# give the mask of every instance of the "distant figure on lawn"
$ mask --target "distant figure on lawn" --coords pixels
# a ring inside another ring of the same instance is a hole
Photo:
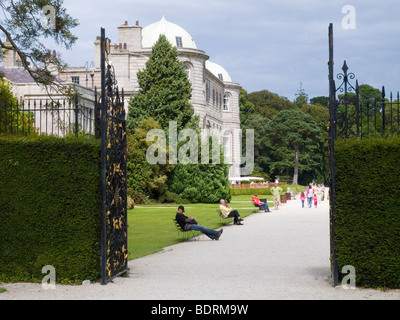
[[[176,220],[179,225],[183,230],[188,231],[197,231],[201,232],[211,239],[211,240],[215,240],[218,241],[223,232],[223,230],[217,231],[209,229],[205,227],[198,225],[194,217],[188,217],[184,215],[185,209],[183,206],[179,206],[178,211],[176,215]]]
[[[275,210],[279,210],[280,198],[280,196],[283,191],[283,189],[279,187],[277,183],[276,184],[275,182],[274,187],[271,188],[271,194],[273,194],[273,199]]]
[[[220,205],[219,209],[224,217],[227,218],[234,218],[234,224],[237,225],[243,225],[241,222],[245,220],[241,219],[239,214],[237,210],[231,210],[233,209],[229,206],[227,201],[223,199],[220,200]]]
[[[259,207],[261,211],[261,207],[264,206],[264,208],[265,212],[270,212],[269,206],[268,206],[267,202],[260,202],[262,201],[258,198],[258,194],[256,194],[252,197],[252,201],[256,207]]]

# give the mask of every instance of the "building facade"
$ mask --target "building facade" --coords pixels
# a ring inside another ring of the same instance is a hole
[[[195,42],[188,32],[179,26],[167,21],[163,16],[161,20],[144,28],[140,27],[138,21],[135,26],[130,26],[127,21],[118,28],[118,42],[111,43],[110,52],[110,61],[114,68],[119,87],[124,89],[127,107],[129,98],[140,89],[138,83],[137,74],[139,70],[143,70],[152,52],[152,47],[158,39],[160,34],[164,34],[172,45],[176,46],[178,51],[178,57],[183,63],[192,86],[192,95],[191,102],[195,110],[195,114],[199,116],[201,126],[204,131],[213,133],[220,137],[220,143],[223,144],[230,168],[230,177],[240,177],[241,150],[239,97],[241,88],[238,83],[233,82],[227,71],[219,65],[210,61],[205,51],[198,49]],[[96,86],[100,87],[101,76],[100,69],[100,38],[98,37],[94,43],[94,60],[92,64],[87,63],[85,67],[67,67],[59,76],[64,83],[75,85],[76,89],[84,94],[86,100],[90,101],[91,93]],[[12,83],[18,97],[22,99],[36,99],[47,94],[33,82],[18,64],[18,58],[13,51],[4,52],[3,65],[0,70]]]

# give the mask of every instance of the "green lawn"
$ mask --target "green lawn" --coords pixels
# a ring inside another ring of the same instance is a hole
[[[128,222],[129,226],[128,235],[129,260],[135,259],[159,252],[165,247],[181,242],[175,226],[172,221],[175,217],[177,209],[177,205],[140,205],[128,213]],[[218,204],[189,204],[185,206],[185,214],[196,218],[199,223],[207,228],[216,229],[220,227],[220,219],[217,213]],[[243,218],[259,210],[253,207],[251,200],[247,195],[244,199],[249,202],[231,203],[232,207],[238,210]],[[242,201],[240,197],[234,197],[233,201]]]
[[[153,204],[149,205],[139,205],[128,213],[128,225],[129,223],[128,237],[129,259],[132,260],[162,251],[162,249],[168,246],[173,245],[182,241],[175,226],[172,221],[175,217],[178,205],[174,204],[170,205],[162,204]],[[208,228],[215,229],[221,227],[219,218],[217,211],[219,204],[185,204],[185,215],[195,217],[200,224]],[[231,207],[238,210],[240,214],[243,218],[258,211],[251,202],[251,195],[241,195],[232,197]],[[272,202],[272,195],[264,195],[259,194],[260,199],[267,198],[271,208]],[[307,188],[299,186],[290,186],[295,193]]]
[[[8,291],[4,288],[1,288],[0,286],[0,294],[5,292]]]

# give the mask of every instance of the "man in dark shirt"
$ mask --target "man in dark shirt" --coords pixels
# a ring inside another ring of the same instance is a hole
[[[204,227],[197,224],[196,220],[192,217],[188,217],[183,214],[185,210],[183,206],[179,206],[178,211],[176,215],[176,220],[177,222],[183,230],[190,231],[197,231],[201,232],[207,236],[212,240],[216,240],[218,241],[223,231],[222,229],[219,231],[212,230]]]

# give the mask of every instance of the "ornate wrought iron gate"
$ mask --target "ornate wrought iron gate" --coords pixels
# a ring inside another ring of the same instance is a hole
[[[128,230],[127,217],[127,162],[126,124],[124,104],[124,92],[120,95],[118,89],[113,66],[111,66],[108,59],[110,52],[110,41],[105,38],[105,30],[101,28],[101,70],[102,80],[101,93],[100,132],[102,144],[101,154],[102,200],[102,233],[101,256],[101,280],[104,285],[111,281],[115,278],[122,275],[128,271],[128,253],[127,234]]]
[[[329,133],[330,186],[330,220],[331,254],[331,268],[335,287],[339,284],[339,274],[336,251],[335,225],[336,203],[335,158],[335,141],[340,138],[353,138],[362,139],[368,137],[381,137],[400,136],[400,92],[397,92],[397,101],[393,100],[393,93],[390,93],[390,100],[386,98],[385,86],[379,95],[372,98],[366,98],[362,96],[355,74],[350,72],[346,61],[344,62],[341,73],[336,76],[336,80],[340,81],[340,85],[337,87],[335,81],[333,52],[333,24],[330,24],[329,29],[329,108],[330,112]]]

